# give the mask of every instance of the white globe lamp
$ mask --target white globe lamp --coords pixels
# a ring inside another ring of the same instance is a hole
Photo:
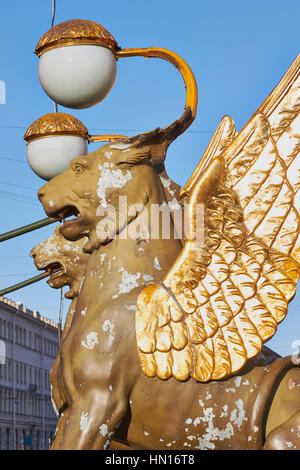
[[[68,168],[72,159],[88,153],[87,143],[88,139],[88,130],[80,121],[72,116],[65,113],[51,113],[43,116],[35,121],[27,130],[24,136],[27,146],[27,159],[31,168],[38,176],[47,181]]]
[[[44,34],[37,44],[35,52],[39,57],[38,73],[40,82],[44,90],[51,99],[62,106],[75,109],[82,109],[95,105],[104,99],[113,87],[116,77],[117,66],[115,53],[118,48],[117,43],[107,30],[97,23],[89,20],[76,19],[57,24]]]

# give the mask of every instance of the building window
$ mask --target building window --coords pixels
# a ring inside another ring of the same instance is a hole
[[[6,431],[6,449],[9,449],[10,447],[10,428],[7,428]]]

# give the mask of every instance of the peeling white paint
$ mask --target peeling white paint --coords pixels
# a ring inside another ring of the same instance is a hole
[[[81,431],[85,431],[87,429],[88,423],[88,413],[86,412],[82,412],[81,416],[80,417],[80,429]]]
[[[100,434],[104,437],[108,434],[108,428],[107,424],[101,424],[99,427]]]
[[[81,345],[87,349],[91,350],[94,349],[95,345],[98,344],[98,337],[97,332],[91,332],[86,335],[86,340],[81,342]]]
[[[107,255],[106,253],[102,253],[100,256],[100,262],[102,266],[104,261],[104,260]]]
[[[200,417],[197,417],[194,421],[193,423],[194,427],[198,426],[199,425],[201,420]]]
[[[105,320],[102,326],[102,328],[104,332],[108,332],[109,335],[111,335],[114,329],[114,325],[115,326],[108,318],[107,320]]]
[[[131,310],[135,311],[137,310],[137,306],[135,305],[125,305],[125,308],[128,310],[133,311]]]
[[[81,311],[81,315],[86,316],[87,308],[87,307]]]
[[[224,429],[220,429],[214,426],[212,421],[209,421],[206,429],[206,433],[202,435],[202,437],[198,437],[198,441],[199,445],[194,448],[203,450],[210,449],[215,449],[215,444],[211,441],[229,439],[234,435],[234,431],[233,427],[231,423],[227,423],[226,427]]]
[[[110,151],[106,151],[105,153],[104,151],[104,156],[108,159],[110,159],[112,155],[112,152]]]
[[[121,188],[125,186],[128,181],[132,179],[132,175],[129,169],[125,173],[120,169],[109,169],[108,163],[104,163],[104,165],[98,165],[100,172],[100,176],[98,180],[97,187],[97,194],[99,198],[102,207],[107,207],[106,194],[106,189],[111,188]]]
[[[242,381],[242,377],[238,376],[235,378],[235,383],[236,387],[239,387],[240,386]]]
[[[223,407],[223,411],[221,412],[220,417],[227,417],[228,415],[228,405],[225,404]]]
[[[243,401],[242,399],[238,399],[235,403],[236,403],[237,408],[231,411],[230,421],[237,425],[239,429],[243,422],[243,421],[247,421],[246,415],[245,411],[243,407]]]
[[[118,270],[122,273],[122,280],[120,284],[119,285],[119,292],[113,296],[113,298],[117,298],[120,294],[128,293],[129,292],[139,285],[137,281],[141,278],[141,273],[139,272],[135,274],[134,274],[127,272],[123,267]]]
[[[111,144],[109,148],[111,149],[115,149],[122,150],[127,149],[131,147],[131,144],[127,144],[120,142],[112,144]]]
[[[159,261],[157,257],[155,257],[154,260],[154,265],[153,265],[155,269],[160,270],[162,269],[160,265]]]

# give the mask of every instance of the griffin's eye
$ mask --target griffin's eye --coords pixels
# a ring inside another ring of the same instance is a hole
[[[73,167],[73,171],[74,171],[76,175],[80,175],[85,169],[82,165],[78,164],[75,164]]]

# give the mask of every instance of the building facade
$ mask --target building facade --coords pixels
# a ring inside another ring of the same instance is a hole
[[[58,351],[58,327],[56,323],[42,316],[36,311],[31,311],[21,304],[0,296],[0,449],[30,449],[37,450],[48,449],[54,437],[57,419],[52,406],[49,373]]]

